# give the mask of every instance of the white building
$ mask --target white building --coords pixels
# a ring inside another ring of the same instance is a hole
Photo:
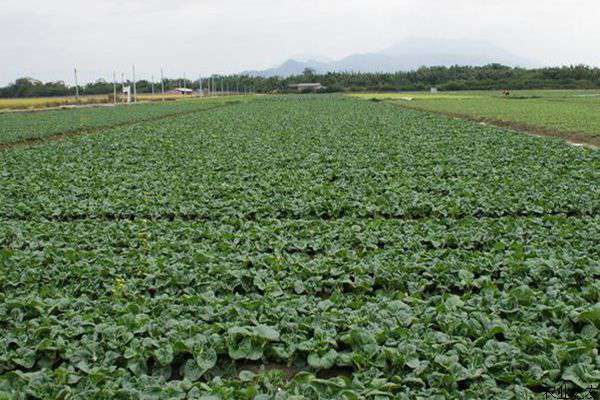
[[[177,88],[170,90],[166,93],[171,94],[178,94],[187,95],[191,95],[195,92],[191,89],[187,88]]]
[[[311,91],[315,91],[315,92],[319,90],[325,89],[325,85],[324,87],[321,83],[301,83],[297,84],[290,84],[289,87],[293,89],[297,89],[298,92]]]

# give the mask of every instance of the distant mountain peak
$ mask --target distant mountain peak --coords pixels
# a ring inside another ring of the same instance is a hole
[[[302,53],[300,54],[296,54],[291,56],[290,59],[300,62],[304,62],[304,63],[308,62],[321,63],[326,63],[334,61],[331,57],[325,56],[320,54]]]
[[[312,57],[299,59],[291,58],[278,67],[260,71],[246,71],[245,74],[266,77],[279,76],[284,77],[301,74],[307,68],[311,68],[318,73],[351,71],[356,72],[392,72],[414,70],[422,66],[437,66],[470,65],[477,66],[496,63],[512,66],[531,66],[535,64],[531,61],[515,55],[488,41],[479,39],[452,39],[410,38],[398,42],[379,52],[369,53],[353,54],[336,61],[318,61]]]
[[[514,66],[529,66],[535,63],[531,61],[511,53],[497,45],[487,40],[474,38],[465,38],[461,39],[449,38],[433,39],[435,38],[410,38],[398,42],[384,49],[381,53],[393,57],[399,57],[421,55],[425,59],[429,60],[429,55],[432,59],[425,65],[430,66],[437,61],[442,60],[442,65],[448,65],[446,60],[452,60],[453,57],[458,61],[449,65],[464,64],[464,60],[474,65],[481,65],[493,63],[499,63]]]

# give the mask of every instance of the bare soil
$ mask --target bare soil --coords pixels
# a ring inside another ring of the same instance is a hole
[[[243,370],[247,370],[257,374],[261,373],[263,371],[282,371],[285,380],[291,380],[299,371],[294,367],[279,363],[271,362],[264,362],[266,363],[259,362],[245,361],[237,364],[237,369],[238,373]]]

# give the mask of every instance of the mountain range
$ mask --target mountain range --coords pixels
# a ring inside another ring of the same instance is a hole
[[[270,77],[278,76],[283,77],[301,74],[307,67],[312,69],[317,73],[336,72],[391,72],[415,70],[423,66],[440,66],[463,65],[479,66],[494,63],[499,63],[504,65],[529,67],[535,65],[533,61],[517,56],[494,44],[484,40],[466,39],[439,39],[416,38],[404,40],[378,52],[353,54],[338,60],[331,60],[325,56],[299,56],[291,58],[279,66],[259,71],[246,71],[242,73],[253,76]]]

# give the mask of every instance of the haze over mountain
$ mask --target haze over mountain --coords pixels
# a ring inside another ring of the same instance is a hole
[[[530,67],[537,64],[532,61],[513,54],[487,41],[470,39],[441,39],[416,38],[404,40],[378,52],[369,53],[353,54],[338,60],[330,61],[324,56],[315,55],[308,57],[293,57],[277,67],[259,71],[244,71],[247,75],[268,77],[277,76],[285,77],[302,73],[306,68],[310,68],[319,73],[324,73],[332,71],[373,72],[390,72],[414,70],[422,66],[436,66],[469,65],[478,66],[493,63],[499,63],[504,65]]]

